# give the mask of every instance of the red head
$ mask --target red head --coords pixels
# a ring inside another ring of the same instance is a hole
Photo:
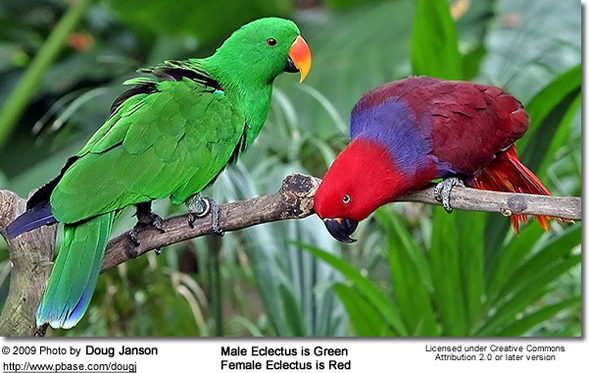
[[[324,177],[314,197],[314,210],[324,221],[328,230],[337,239],[344,242],[354,242],[349,236],[355,229],[359,221],[364,219],[380,206],[394,200],[399,193],[403,192],[406,186],[406,182],[392,160],[389,152],[385,146],[373,140],[358,138],[351,142],[345,150],[336,159]]]

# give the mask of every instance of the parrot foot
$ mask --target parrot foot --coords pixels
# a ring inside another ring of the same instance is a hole
[[[216,234],[220,236],[224,236],[224,232],[219,226],[220,212],[220,208],[219,206],[214,200],[210,199],[210,211],[212,215],[212,228],[215,233]]]
[[[456,177],[447,177],[437,184],[434,190],[434,197],[437,201],[441,202],[446,212],[450,213],[454,210],[450,205],[450,197],[452,189],[456,185],[464,187],[463,181]]]
[[[139,230],[136,224],[128,233],[128,236],[131,242],[135,247],[140,245],[139,241],[138,240],[138,232]]]
[[[202,218],[206,216],[210,212],[212,199],[208,198],[202,198],[198,192],[195,197],[191,200],[188,206],[188,209],[190,213],[189,218],[189,226],[193,229],[193,224],[195,218]]]
[[[137,212],[136,213],[137,222],[135,226],[130,230],[128,234],[130,239],[134,246],[139,246],[138,235],[139,231],[143,228],[151,225],[155,227],[156,229],[162,233],[165,233],[162,223],[163,219],[158,215],[151,211],[151,202],[144,202],[136,205]]]
[[[39,326],[35,329],[34,336],[35,337],[44,337],[49,326],[49,323],[44,323],[44,324]]]
[[[163,233],[165,233],[162,223],[163,219],[158,215],[151,211],[151,202],[143,202],[145,203],[140,203],[136,205],[137,210],[136,215],[137,221],[137,225],[143,226],[147,226],[152,225],[158,230]]]
[[[188,206],[189,212],[187,220],[190,228],[194,228],[194,221],[198,218],[202,218],[206,216],[210,213],[212,217],[212,228],[214,233],[221,236],[225,233],[223,231],[219,226],[220,209],[218,204],[211,198],[202,198],[198,193],[195,198],[192,200]]]

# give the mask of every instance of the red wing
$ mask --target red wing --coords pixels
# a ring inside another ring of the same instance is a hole
[[[495,154],[509,147],[524,134],[528,127],[528,117],[519,101],[498,88],[470,83],[455,83],[453,92],[443,96],[432,95],[431,110],[432,122],[431,133],[433,148],[432,152],[440,161],[450,163],[453,170],[468,175],[474,175],[481,168],[493,161]]]
[[[441,80],[428,77],[412,77],[378,87],[366,94],[358,105],[368,108],[379,104],[392,97],[406,100],[417,117],[417,125],[425,136],[431,137],[433,148],[432,153],[441,161],[450,164],[453,171],[467,175],[474,175],[478,170],[491,162],[497,153],[507,148],[523,135],[528,127],[528,117],[519,101],[499,88],[467,82]]]

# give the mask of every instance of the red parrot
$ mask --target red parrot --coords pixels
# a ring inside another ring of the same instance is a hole
[[[326,174],[314,198],[315,212],[323,219],[328,230],[334,238],[344,242],[354,242],[350,237],[360,220],[364,219],[380,206],[393,201],[402,194],[423,188],[436,179],[443,178],[436,188],[436,197],[448,212],[452,211],[449,202],[451,187],[460,183],[474,188],[498,191],[550,195],[547,190],[533,173],[524,166],[517,157],[514,142],[523,136],[528,127],[529,118],[517,99],[496,87],[468,82],[442,80],[423,76],[409,78],[380,86],[363,95],[351,112],[351,142],[338,156]],[[516,233],[520,221],[527,221],[527,216],[514,215],[510,217]],[[537,219],[544,229],[548,230],[548,217],[541,216]]]

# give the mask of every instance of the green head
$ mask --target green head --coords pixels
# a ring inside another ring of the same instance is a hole
[[[283,71],[301,73],[301,82],[305,77],[311,65],[311,57],[309,49],[304,39],[300,36],[300,32],[295,23],[289,20],[278,18],[262,18],[247,24],[236,30],[208,60],[219,75],[224,76],[229,82],[237,84],[258,85],[271,84],[276,77]]]

